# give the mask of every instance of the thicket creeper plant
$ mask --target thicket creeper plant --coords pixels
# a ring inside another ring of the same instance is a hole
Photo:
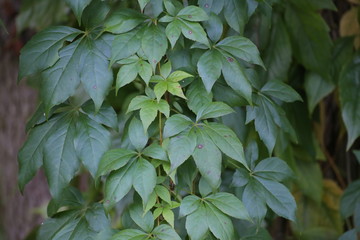
[[[262,227],[266,216],[276,215],[294,221],[296,208],[295,199],[283,182],[299,170],[293,163],[291,167],[280,156],[289,157],[295,143],[303,143],[286,116],[290,103],[303,100],[299,94],[284,82],[289,70],[292,54],[289,35],[295,39],[294,50],[297,60],[320,78],[327,79],[328,48],[331,44],[325,25],[315,10],[321,8],[332,8],[331,0],[313,4],[311,0],[265,0],[207,0],[191,1],[163,0],[138,0],[138,5],[128,8],[122,6],[114,7],[113,1],[87,0],[65,0],[77,19],[79,28],[64,26],[50,27],[36,34],[21,51],[19,81],[25,77],[39,78],[41,103],[27,126],[28,138],[19,153],[19,186],[22,191],[40,167],[44,169],[53,199],[48,206],[48,218],[39,230],[38,239],[105,239],[120,240],[153,239],[166,240],[189,239],[195,240],[210,239],[229,240],[256,236],[260,239],[270,239],[269,235]],[[89,192],[83,194],[77,189],[76,176],[88,171],[93,179]],[[311,31],[297,39],[297,29],[305,25]],[[321,41],[311,42],[312,32],[319,25],[316,35]],[[283,17],[294,26],[287,32]],[[359,134],[350,139],[349,147]],[[253,40],[262,51],[262,58]],[[257,20],[263,23],[256,29]]]

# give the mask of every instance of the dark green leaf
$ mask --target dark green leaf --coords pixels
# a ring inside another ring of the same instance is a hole
[[[103,23],[110,10],[110,6],[108,2],[96,0],[92,0],[92,1],[84,10],[82,15],[82,19],[81,21],[88,31],[97,27],[101,26]]]
[[[145,214],[144,212],[141,204],[134,204],[129,208],[129,212],[132,219],[140,228],[146,232],[150,232],[153,230],[154,224],[154,218],[151,212],[150,211]]]
[[[302,101],[302,99],[300,95],[292,88],[288,85],[280,81],[275,80],[269,81],[259,90],[263,93],[276,98],[285,102]]]
[[[142,199],[145,205],[148,201],[149,197],[153,191],[156,185],[156,172],[154,166],[146,160],[142,158],[140,158],[137,163],[135,171],[133,177],[134,175],[133,183],[135,190],[138,192]]]
[[[89,5],[92,0],[65,0],[65,1],[73,11],[77,19],[79,24],[81,24],[81,19],[83,11],[85,8],[85,7]]]
[[[190,195],[186,197],[181,201],[179,216],[180,214],[180,217],[186,216],[192,213],[198,209],[201,205],[202,204],[200,198],[194,195]]]
[[[341,199],[340,206],[340,210],[341,214],[344,218],[348,218],[354,214],[356,205],[360,203],[360,180],[356,180],[347,187]]]
[[[262,222],[262,221],[265,216],[267,211],[265,199],[264,194],[264,190],[261,184],[257,181],[252,178],[251,178],[245,188],[243,193],[242,200],[248,212],[251,217],[256,219],[258,223]]]
[[[278,181],[283,181],[284,179],[292,177],[294,174],[293,172],[286,163],[282,160],[278,158],[274,157],[270,158],[268,158],[263,160],[257,165],[253,171],[253,174],[260,177],[271,180]]]
[[[146,156],[151,157],[151,158],[165,161],[169,160],[167,158],[167,156],[165,150],[157,143],[156,143],[151,144],[151,145],[144,149],[142,153]]]
[[[140,32],[135,30],[128,33],[121,34],[115,37],[115,38],[112,44],[112,52],[111,56],[110,65],[113,65],[116,61],[129,57],[134,54],[139,50],[141,46],[141,42],[139,34],[139,33]]]
[[[196,146],[196,138],[193,133],[194,132],[187,132],[183,134],[181,134],[170,139],[169,148],[168,146],[167,152],[168,150],[169,159],[171,163],[171,170],[174,170],[187,160],[193,153]]]
[[[191,124],[193,124],[192,120],[186,116],[181,114],[175,114],[168,118],[165,123],[163,137],[166,138],[171,137],[185,130],[191,126]]]
[[[111,128],[116,129],[118,128],[118,124],[117,117],[116,113],[112,106],[105,102],[97,112],[94,111],[94,104],[90,101],[87,102],[81,106],[81,108],[86,115],[90,118],[96,122],[104,125]]]
[[[198,7],[194,6],[187,6],[179,11],[177,15],[177,17],[184,19],[184,20],[196,22],[203,21],[207,21],[209,17],[208,16],[204,10]]]
[[[230,26],[230,27],[236,31],[241,34],[244,32],[244,28],[245,24],[247,21],[247,10],[246,1],[231,0],[227,0],[226,2],[225,0],[224,15],[226,20]]]
[[[179,19],[179,23],[182,31],[182,34],[187,38],[194,41],[205,44],[205,45],[209,46],[209,43],[206,34],[204,30],[200,24],[195,22],[190,22],[185,20]]]
[[[197,114],[196,121],[198,121],[204,119],[220,117],[234,112],[234,110],[226,104],[222,102],[211,102],[206,104],[201,108],[199,109]]]
[[[187,104],[190,110],[191,110],[195,113],[197,113],[201,107],[202,108],[205,104],[212,102],[212,93],[208,93],[205,88],[201,81],[194,81],[190,86],[187,91],[186,94],[187,100],[188,98]]]
[[[207,233],[209,228],[207,223],[208,222],[203,220],[208,218],[207,210],[203,204],[200,204],[200,205],[197,210],[192,212],[191,214],[187,216],[186,221],[186,229],[188,233],[192,240],[203,240]]]
[[[161,224],[154,229],[152,233],[160,240],[181,240],[181,239],[174,229],[172,228],[168,225]]]
[[[168,46],[168,43],[164,30],[158,26],[154,25],[152,25],[146,29],[143,37],[141,43],[142,48],[150,63],[153,67],[158,63],[165,54]]]
[[[125,149],[113,149],[108,151],[103,155],[98,168],[97,175],[96,173],[97,178],[101,176],[105,175],[112,171],[117,170],[121,168],[127,164],[136,154],[134,151]]]
[[[214,235],[216,237],[219,239],[226,240],[230,240],[234,239],[234,232],[233,225],[231,219],[222,213],[216,208],[209,204],[207,204],[206,207],[207,214],[206,218],[208,226],[210,230]]]
[[[249,220],[250,220],[250,218],[246,209],[243,204],[237,197],[232,194],[223,192],[219,192],[221,193],[216,193],[209,196],[205,198],[206,200],[210,202],[217,208],[224,213],[232,217],[240,219]]]
[[[112,236],[111,240],[143,240],[147,239],[148,234],[136,229],[126,229],[124,230],[123,230],[113,236]]]
[[[57,62],[60,57],[58,52],[63,46],[66,41],[71,41],[77,37],[81,32],[80,30],[68,27],[63,26],[61,27],[51,27],[37,34],[22,48],[20,56],[19,69],[19,75],[18,80],[20,80],[24,77],[37,73],[53,65]]]
[[[200,58],[197,64],[197,68],[200,76],[204,84],[207,91],[210,92],[214,84],[221,74],[222,62],[222,57],[220,53],[218,51],[214,50],[210,50],[210,51],[205,52]]]
[[[209,37],[213,42],[217,42],[221,37],[223,32],[223,24],[220,17],[213,13],[211,13],[208,21],[204,22],[204,25],[207,33]]]
[[[124,86],[135,80],[135,79],[138,74],[138,68],[136,63],[132,63],[132,64],[125,65],[121,67],[117,75],[116,84],[116,91],[117,93],[119,89]]]
[[[130,9],[125,9],[121,8],[113,12],[110,16],[105,22],[105,31],[108,31],[117,34],[119,34],[127,32],[133,29],[145,21],[146,17],[146,16],[134,10]]]
[[[216,46],[229,53],[233,55],[250,63],[256,64],[261,66],[264,67],[264,65],[260,57],[260,54],[255,44],[253,43],[247,38],[239,36],[232,36],[226,38],[219,42]]]
[[[129,128],[129,134],[130,140],[133,146],[138,150],[142,150],[146,145],[148,141],[148,135],[147,133],[142,126],[141,122],[135,116],[130,123]]]

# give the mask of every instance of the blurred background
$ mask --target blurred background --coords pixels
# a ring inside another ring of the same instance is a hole
[[[38,100],[36,87],[37,83],[35,79],[17,84],[18,59],[21,48],[34,34],[50,25],[71,25],[77,23],[63,0],[0,0],[0,122],[0,240],[17,240],[24,239],[32,230],[36,226],[42,222],[46,211],[46,206],[50,198],[46,181],[41,170],[25,189],[23,196],[19,191],[17,185],[17,153],[26,138],[25,129],[26,121],[35,110]],[[358,18],[359,8],[359,0],[334,0],[337,11],[325,10],[321,13],[329,26],[331,37],[335,39],[341,36],[360,36],[360,31]],[[342,191],[331,182],[323,185],[328,188],[329,198],[335,197],[338,201]],[[337,119],[338,109],[330,109],[330,113]],[[332,121],[330,116],[328,129],[332,129],[332,124],[338,124]],[[360,38],[356,37],[355,46],[360,47]],[[137,1],[127,1],[131,5]],[[275,224],[274,232],[277,226]],[[350,166],[342,166],[345,168]]]

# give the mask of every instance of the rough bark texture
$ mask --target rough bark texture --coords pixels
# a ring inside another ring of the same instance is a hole
[[[38,174],[26,188],[23,196],[19,191],[17,185],[17,174],[18,170],[17,157],[18,151],[26,138],[25,127],[26,122],[35,109],[37,100],[37,92],[24,83],[16,84],[18,67],[18,51],[21,46],[21,41],[17,38],[16,31],[14,27],[14,17],[16,13],[16,5],[19,1],[0,0],[0,17],[4,22],[7,28],[8,34],[6,34],[2,31],[0,35],[0,137],[0,239],[13,240],[22,240],[36,224],[42,223],[42,216],[34,210],[45,205],[49,199],[49,195],[47,185],[43,174]]]

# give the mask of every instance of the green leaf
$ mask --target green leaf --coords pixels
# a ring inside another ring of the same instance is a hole
[[[158,26],[154,25],[149,26],[151,27],[146,28],[144,35],[141,42],[141,46],[150,63],[153,67],[158,63],[165,54],[168,46],[168,43],[164,30]]]
[[[340,100],[342,112],[342,117],[346,127],[348,136],[347,149],[348,151],[354,142],[360,135],[360,124],[359,126],[360,118],[360,74],[359,66],[360,66],[359,60],[360,58],[358,54],[343,70],[340,77],[339,84],[340,96]]]
[[[222,102],[210,102],[212,103],[208,103],[201,108],[199,110],[197,114],[196,121],[198,121],[204,119],[220,117],[234,112],[234,110],[226,104]]]
[[[199,170],[201,174],[208,183],[213,189],[217,189],[219,187],[221,180],[221,162],[222,158],[221,153],[214,143],[211,140],[211,139],[200,130],[198,129],[196,133],[197,137],[197,145],[192,155]]]
[[[115,34],[119,34],[127,32],[133,29],[145,21],[146,17],[146,16],[134,10],[121,8],[115,11],[109,16],[105,22],[104,27],[105,25],[105,31],[107,31],[111,32]]]
[[[151,77],[153,73],[151,65],[147,62],[143,60],[140,60],[137,64],[137,69],[140,76],[144,81],[146,84],[147,85],[149,84],[150,80]]]
[[[208,204],[206,206],[207,215],[206,217],[208,225],[210,230],[214,235],[216,238],[226,240],[230,240],[234,239],[234,232],[233,225],[230,218],[225,215],[219,211],[219,210],[212,206]]]
[[[295,215],[296,205],[295,201],[293,197],[287,188],[283,185],[277,182],[269,180],[264,179],[259,177],[254,178],[264,187],[265,191],[263,192],[267,205],[278,215],[285,218],[290,220],[295,221]]]
[[[197,113],[201,107],[202,108],[205,104],[212,102],[212,97],[213,97],[212,93],[208,93],[205,88],[201,81],[194,81],[190,86],[187,91],[186,94],[187,100],[188,98],[187,104],[190,110],[191,110],[195,113]]]
[[[133,184],[133,180],[136,167],[135,163],[131,162],[126,165],[118,170],[114,171],[107,177],[105,185],[104,196],[105,194],[104,201],[104,205],[107,210],[111,209],[118,201],[122,200],[125,195],[129,192]]]
[[[67,207],[68,210],[81,208],[85,203],[85,201],[82,196],[80,191],[77,188],[70,186],[63,191],[59,199],[51,199],[48,205],[47,209],[47,213],[48,217],[52,217],[53,216],[58,212],[61,207]]]
[[[51,108],[56,105],[65,101],[71,96],[73,95],[80,82],[79,70],[80,66],[80,59],[83,52],[83,45],[81,44],[82,40],[78,40],[63,48],[59,53],[60,58],[54,65],[43,72],[42,76],[41,97],[44,103],[45,113],[48,114]]]
[[[195,211],[202,205],[201,200],[200,198],[194,195],[188,195],[190,196],[186,196],[181,202],[179,216],[181,217],[186,216],[193,213]]]
[[[230,27],[236,31],[241,34],[244,32],[244,28],[245,24],[247,21],[247,10],[246,1],[231,0],[227,0],[224,7],[224,15],[226,20]]]
[[[102,229],[110,228],[110,223],[105,214],[103,207],[99,204],[93,204],[83,209],[81,208],[77,210],[70,210],[62,212],[58,214],[53,217],[46,220],[41,226],[38,235],[37,239],[42,240],[47,240],[49,239],[54,240],[91,239],[95,239]]]
[[[128,33],[121,34],[115,37],[113,42],[112,45],[112,52],[110,61],[110,65],[113,65],[116,61],[127,58],[134,54],[139,50],[141,46],[141,42],[139,34],[140,31],[135,30]]]
[[[164,94],[165,94],[168,89],[168,82],[164,81],[161,81],[155,85],[154,90],[155,95],[158,101],[160,101],[160,100]]]
[[[180,84],[176,82],[168,82],[167,87],[167,91],[173,95],[176,96],[180,97],[184,99],[186,99],[186,98],[183,92]]]
[[[137,96],[132,99],[128,107],[127,113],[129,113],[129,112],[141,109],[141,108],[145,102],[151,100],[149,97],[141,95],[142,96]]]
[[[202,9],[198,7],[194,6],[187,6],[179,11],[177,15],[177,17],[181,18],[188,21],[198,22],[203,21],[207,21],[209,18],[205,11]]]
[[[178,20],[173,20],[175,21],[170,22],[167,26],[165,30],[166,35],[169,40],[171,44],[171,46],[173,49],[175,45],[180,36],[182,31],[181,26],[181,22]]]
[[[191,124],[193,124],[192,120],[186,116],[181,114],[175,114],[168,118],[165,123],[163,137],[166,138],[171,137],[183,131],[191,126]]]
[[[105,49],[107,46],[106,40],[101,37],[96,40],[87,39],[83,41],[84,49],[82,49],[82,58],[84,62],[84,65],[80,75],[80,79],[86,91],[95,103],[95,108],[97,112],[99,110],[113,82],[113,73],[109,67],[108,57],[103,54],[100,49]]]
[[[249,214],[243,204],[237,197],[232,194],[223,192],[219,192],[221,193],[216,193],[204,198],[210,202],[217,208],[224,213],[232,217],[240,219],[249,220],[250,220]]]
[[[43,159],[44,155],[43,150],[49,136],[53,130],[53,127],[56,126],[58,121],[62,119],[63,115],[57,115],[44,123],[35,127],[30,130],[29,135],[26,141],[20,150],[18,155],[19,167],[18,183],[21,193],[24,189],[24,186],[34,177],[37,171],[43,164]]]
[[[197,210],[188,215],[186,219],[186,223],[185,225],[187,232],[192,240],[203,240],[207,234],[209,229],[207,221],[204,221],[205,218],[207,220],[208,215],[207,210],[203,204],[200,204],[200,205]]]
[[[155,188],[155,191],[157,195],[158,196],[163,200],[168,203],[171,204],[171,198],[169,190],[163,186],[159,185],[158,184]]]
[[[242,200],[248,212],[251,217],[256,219],[258,223],[261,223],[265,216],[267,211],[266,204],[265,196],[263,186],[257,181],[252,178],[250,178],[248,183],[245,188],[243,193]]]
[[[138,2],[140,6],[141,11],[143,11],[145,7],[150,1],[151,0],[138,0]]]
[[[310,114],[313,112],[317,104],[321,102],[322,99],[332,92],[335,88],[334,84],[325,80],[324,78],[319,75],[311,72],[307,74],[306,73],[304,86],[306,93],[307,97],[308,107]]]
[[[110,132],[101,125],[87,117],[87,116],[81,113],[77,121],[76,130],[78,132],[76,149],[78,154],[78,156],[84,165],[89,171],[94,178],[98,169],[100,160],[104,153],[110,148],[111,144],[111,137]]]
[[[178,135],[170,139],[170,141],[169,146],[167,150],[170,162],[171,162],[171,170],[174,170],[186,161],[193,153],[196,146],[196,137],[191,133],[193,132],[186,132],[186,133]]]
[[[172,66],[170,61],[166,62],[165,64],[161,65],[160,70],[160,74],[164,79],[168,78],[168,77],[170,74],[172,70]]]
[[[35,35],[26,45],[22,48],[19,61],[19,73],[18,80],[20,80],[26,76],[29,76],[38,73],[47,68],[55,64],[60,58],[59,51],[63,46],[66,41],[71,41],[75,39],[81,32],[80,30],[69,27],[63,26],[61,27],[51,27],[44,30]]]
[[[108,2],[95,0],[97,1],[92,1],[84,10],[82,16],[82,21],[81,21],[88,31],[102,25],[111,8]]]
[[[191,40],[199,42],[204,44],[209,47],[209,43],[206,34],[204,30],[200,24],[195,22],[190,22],[185,20],[179,19],[179,22],[183,36]]]
[[[215,14],[219,14],[223,9],[225,1],[226,0],[198,0],[198,5],[204,9],[207,13],[214,12]]]
[[[253,172],[254,175],[267,179],[277,181],[282,181],[286,179],[286,178],[290,178],[295,175],[294,174],[293,172],[286,163],[282,160],[276,157],[273,157],[262,160],[254,169]]]
[[[136,191],[138,192],[142,199],[144,204],[145,204],[149,201],[148,200],[156,185],[156,172],[154,166],[146,160],[142,158],[140,158],[136,164],[136,168],[134,174],[133,185]]]
[[[163,209],[162,215],[163,217],[166,221],[167,222],[174,228],[174,224],[175,218],[173,211],[168,207],[167,207]]]
[[[204,26],[209,37],[213,42],[217,42],[221,37],[223,32],[223,24],[220,17],[213,13],[211,13],[208,21],[204,22]]]
[[[302,101],[302,99],[300,95],[292,88],[288,85],[280,81],[274,80],[270,81],[269,81],[259,90],[263,93],[276,98],[282,101],[287,102]]]
[[[170,240],[168,239],[175,240],[181,240],[181,239],[174,229],[169,226],[170,225],[161,224],[154,229],[152,233],[153,234],[160,240]]]
[[[136,229],[126,229],[124,230],[123,230],[113,236],[112,236],[111,240],[143,240],[147,239],[148,234]]]
[[[119,89],[124,86],[135,80],[137,75],[138,75],[138,70],[137,63],[132,63],[134,64],[130,64],[122,66],[119,71],[117,75],[116,84],[116,91],[117,93]]]
[[[134,204],[130,206],[129,210],[130,216],[135,223],[143,230],[146,232],[150,232],[153,230],[154,224],[154,218],[151,212],[147,212],[145,215],[142,206],[139,204]]]
[[[53,131],[50,132],[45,144],[44,150],[44,167],[48,182],[51,194],[55,198],[59,197],[61,193],[79,169],[79,161],[76,154],[74,142],[76,131],[73,116],[69,115],[64,115],[61,119],[60,117],[53,127]]]
[[[204,130],[206,133],[212,140],[222,152],[223,152],[228,156],[244,165],[247,168],[247,164],[245,158],[242,144],[236,135],[231,129],[226,126],[222,124],[213,122],[214,123],[209,123],[205,125]]]
[[[237,60],[230,56],[225,55],[225,58],[222,58],[222,72],[225,80],[228,85],[242,96],[250,103],[252,103],[252,89],[249,78],[248,77],[245,71],[245,69],[241,66]]]
[[[147,147],[146,147],[142,153],[144,155],[152,158],[155,159],[166,161],[168,160],[167,157],[165,150],[157,143],[154,143]]]
[[[146,145],[148,141],[148,135],[146,131],[145,132],[140,121],[135,116],[131,121],[129,127],[129,134],[130,140],[133,146],[138,150],[142,150]]]
[[[92,101],[88,101],[82,105],[81,108],[82,110],[88,117],[96,122],[104,125],[111,128],[116,129],[118,128],[118,122],[116,113],[112,106],[105,102],[97,112],[94,111],[94,105]]]
[[[79,25],[81,25],[81,22],[82,14],[85,8],[90,4],[92,0],[65,0],[66,4],[67,3],[74,13],[78,21]]]
[[[147,130],[149,126],[155,119],[157,115],[160,103],[159,105],[156,100],[151,100],[144,102],[144,103],[140,111],[140,118],[143,124],[144,131],[148,131]]]
[[[329,29],[324,20],[318,13],[291,6],[286,9],[285,16],[285,21],[288,26],[289,31],[293,45],[294,54],[298,61],[308,69],[318,73],[327,78],[328,78],[328,68],[330,65],[332,43],[328,31]]]
[[[232,181],[231,186],[238,187],[242,187],[248,184],[250,176],[249,171],[242,168],[237,168],[239,169],[236,169],[235,173],[234,173]]]
[[[136,154],[137,153],[131,150],[123,149],[118,148],[120,149],[113,149],[108,151],[102,156],[98,169],[96,176],[98,176],[96,178],[107,174],[112,171],[117,170],[125,166]]]
[[[354,215],[356,206],[360,203],[360,180],[356,180],[349,185],[344,192],[341,198],[340,207],[340,211],[341,215],[345,218],[347,218],[353,215]]]
[[[207,91],[210,92],[214,84],[221,74],[222,62],[222,57],[220,53],[218,51],[214,50],[210,50],[210,51],[205,52],[200,58],[197,64],[197,68],[200,76],[204,84]]]
[[[192,77],[194,76],[190,74],[183,71],[175,71],[173,72],[168,76],[166,80],[172,82],[178,82],[186,78]]]
[[[232,36],[226,38],[219,42],[216,46],[225,51],[233,55],[250,63],[256,64],[265,68],[263,63],[260,57],[260,54],[255,44],[253,43],[247,38],[239,36]]]

